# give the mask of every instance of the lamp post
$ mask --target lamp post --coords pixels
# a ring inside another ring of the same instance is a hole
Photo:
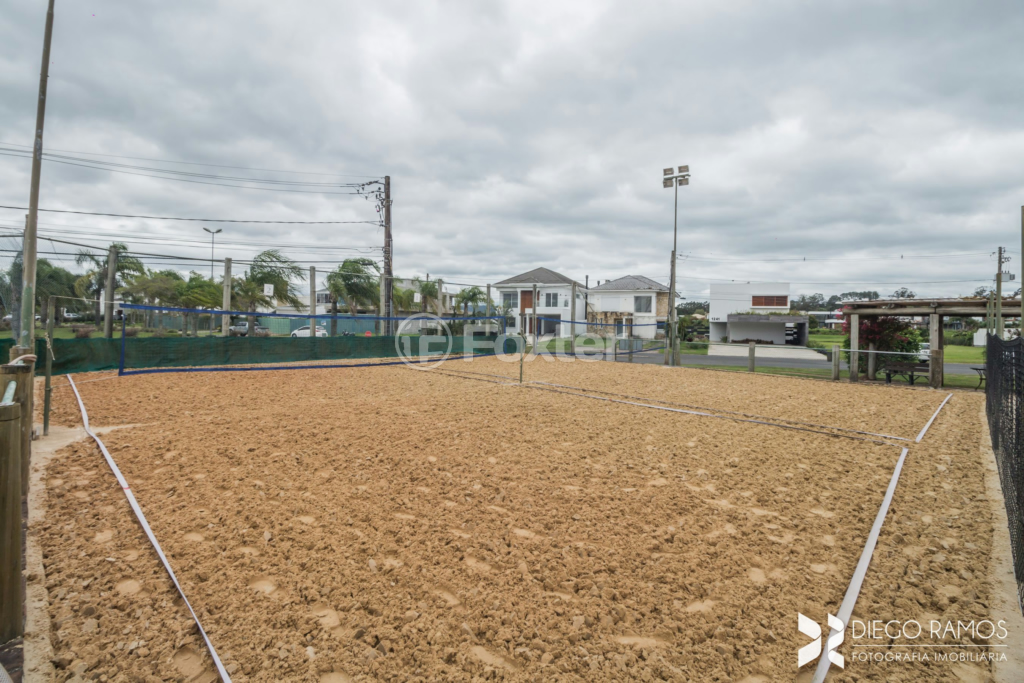
[[[667,338],[668,344],[666,351],[664,363],[668,365],[680,365],[679,351],[677,347],[676,310],[675,312],[677,246],[678,228],[678,188],[689,184],[690,173],[688,165],[680,165],[677,172],[670,168],[665,168],[663,172],[663,188],[674,188],[675,194],[673,240],[673,247],[671,257],[671,266]]]
[[[223,231],[221,230],[223,229],[211,230],[209,228],[203,227],[203,230],[211,234],[211,281],[215,280],[214,279],[214,249],[215,235]]]

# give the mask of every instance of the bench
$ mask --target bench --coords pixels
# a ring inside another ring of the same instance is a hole
[[[902,363],[898,362],[887,364],[884,370],[887,384],[891,384],[892,377],[895,375],[904,377],[912,387],[915,381],[923,375],[928,376],[930,368],[927,364],[919,363]]]
[[[988,368],[984,367],[976,367],[972,366],[971,370],[972,369],[978,373],[979,379],[979,383],[975,390],[981,389],[982,384],[986,381],[987,377],[986,373]]]

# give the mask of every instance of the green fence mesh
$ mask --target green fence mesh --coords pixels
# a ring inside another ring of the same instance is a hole
[[[336,337],[294,338],[203,337],[195,338],[130,338],[125,341],[125,371],[159,368],[170,368],[278,364],[353,359],[398,358],[394,337],[364,337],[340,336]],[[118,369],[122,343],[120,339],[53,339],[53,375]],[[468,349],[463,336],[452,337],[451,353],[456,356],[467,352],[491,354],[496,336],[475,338],[477,347]],[[446,338],[426,336],[429,353],[441,352],[447,347]],[[40,372],[44,366],[47,349],[45,339],[36,339],[37,366]],[[11,339],[0,339],[0,352],[6,360],[14,343]],[[420,336],[402,337],[403,344],[411,344],[413,349],[419,349]]]

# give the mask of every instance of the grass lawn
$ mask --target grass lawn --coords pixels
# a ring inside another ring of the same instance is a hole
[[[948,345],[944,347],[944,362],[949,363],[960,363],[982,365],[985,363],[983,355],[984,347],[973,347]]]

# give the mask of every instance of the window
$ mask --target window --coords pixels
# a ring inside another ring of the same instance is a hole
[[[634,312],[639,313],[652,313],[652,296],[634,296]]]
[[[518,292],[504,292],[502,295],[502,306],[506,309],[518,309]]]
[[[330,293],[326,292],[321,292],[316,294],[316,300],[317,304],[327,304],[331,303],[331,298]]]
[[[752,307],[788,307],[788,296],[752,296]]]
[[[549,293],[551,292],[545,294],[545,307],[558,307],[558,293]]]

